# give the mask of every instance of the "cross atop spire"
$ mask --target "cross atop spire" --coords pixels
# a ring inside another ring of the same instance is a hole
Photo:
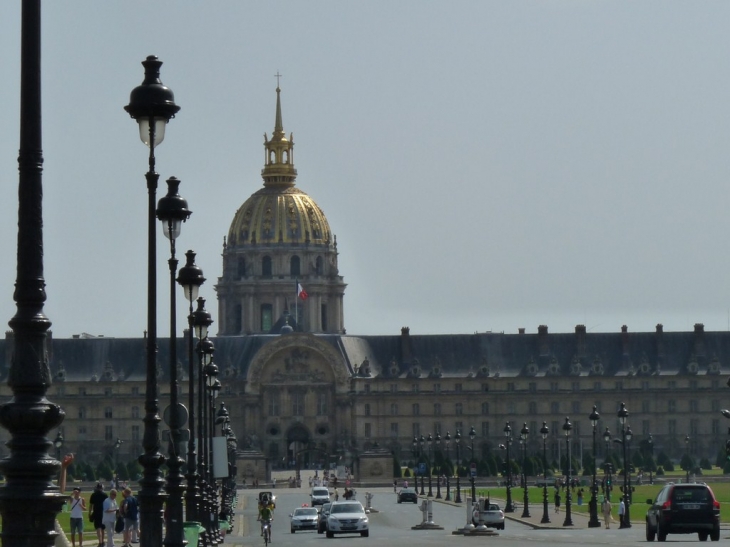
[[[280,85],[280,79],[282,76],[278,71],[277,72],[275,75],[275,76],[277,80],[277,90],[279,89]]]

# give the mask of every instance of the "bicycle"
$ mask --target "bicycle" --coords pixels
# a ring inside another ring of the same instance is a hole
[[[266,519],[263,523],[263,534],[265,545],[269,545],[268,544],[271,540],[271,521]]]

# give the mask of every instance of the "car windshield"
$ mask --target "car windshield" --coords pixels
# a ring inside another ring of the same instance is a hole
[[[361,504],[357,503],[349,503],[345,504],[341,504],[335,505],[331,508],[331,514],[342,513],[364,513],[364,510]]]
[[[414,489],[410,488],[404,488],[400,491],[403,493],[413,493],[414,491]]]
[[[316,516],[318,513],[316,509],[312,508],[301,508],[303,509],[299,509],[295,510],[294,515],[297,516]]]
[[[327,496],[329,495],[329,491],[327,489],[323,488],[319,489],[314,489],[313,491],[313,495],[320,496]]]

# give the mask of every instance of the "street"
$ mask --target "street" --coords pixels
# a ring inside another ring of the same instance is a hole
[[[434,500],[433,507],[434,523],[443,527],[443,530],[412,530],[411,527],[422,523],[422,513],[419,509],[421,498],[418,505],[409,503],[397,504],[392,488],[373,488],[372,506],[377,512],[370,513],[370,537],[366,538],[355,535],[339,535],[331,539],[315,532],[304,532],[290,533],[289,514],[297,507],[309,502],[309,488],[276,489],[276,509],[272,532],[272,544],[284,546],[312,546],[324,544],[340,545],[344,542],[352,542],[356,545],[402,546],[407,542],[416,542],[420,545],[440,546],[462,542],[487,542],[491,545],[530,546],[540,543],[591,546],[613,545],[618,546],[645,543],[643,514],[637,508],[631,529],[621,530],[615,522],[609,530],[602,528],[587,528],[587,518],[575,516],[573,528],[564,528],[560,525],[564,515],[551,513],[550,517],[554,522],[551,529],[538,529],[507,517],[504,530],[497,531],[498,535],[486,537],[467,537],[451,534],[455,529],[463,527],[466,522],[466,508]],[[256,489],[239,490],[239,500],[232,533],[226,537],[225,543],[248,546],[263,545],[256,519]],[[697,543],[697,535],[669,536],[667,541],[676,544]],[[365,492],[357,491],[357,499],[365,505]],[[722,541],[728,537],[727,531],[723,530]],[[539,523],[540,518],[533,518],[534,523]]]

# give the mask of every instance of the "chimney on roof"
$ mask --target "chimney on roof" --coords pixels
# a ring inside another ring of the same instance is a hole
[[[548,337],[548,327],[545,325],[539,325],[538,328],[538,350],[540,356],[548,356],[550,352],[549,350]]]
[[[411,362],[412,353],[411,349],[410,332],[409,327],[402,327],[401,332],[401,363],[407,364]]]
[[[520,327],[519,329],[518,327],[518,334],[525,334],[525,329],[524,327]]]
[[[579,357],[585,357],[586,353],[586,325],[576,325],[575,329],[576,341],[576,355]]]
[[[622,325],[621,329],[621,333],[622,351],[623,356],[629,356],[629,341],[628,328],[626,325]]]
[[[664,366],[665,356],[664,346],[663,339],[663,324],[657,324],[656,327],[655,337],[656,343],[657,362],[657,366],[660,370]]]
[[[706,356],[704,341],[704,324],[700,323],[696,323],[694,326],[694,336],[695,334],[694,351],[696,358],[702,358]]]

